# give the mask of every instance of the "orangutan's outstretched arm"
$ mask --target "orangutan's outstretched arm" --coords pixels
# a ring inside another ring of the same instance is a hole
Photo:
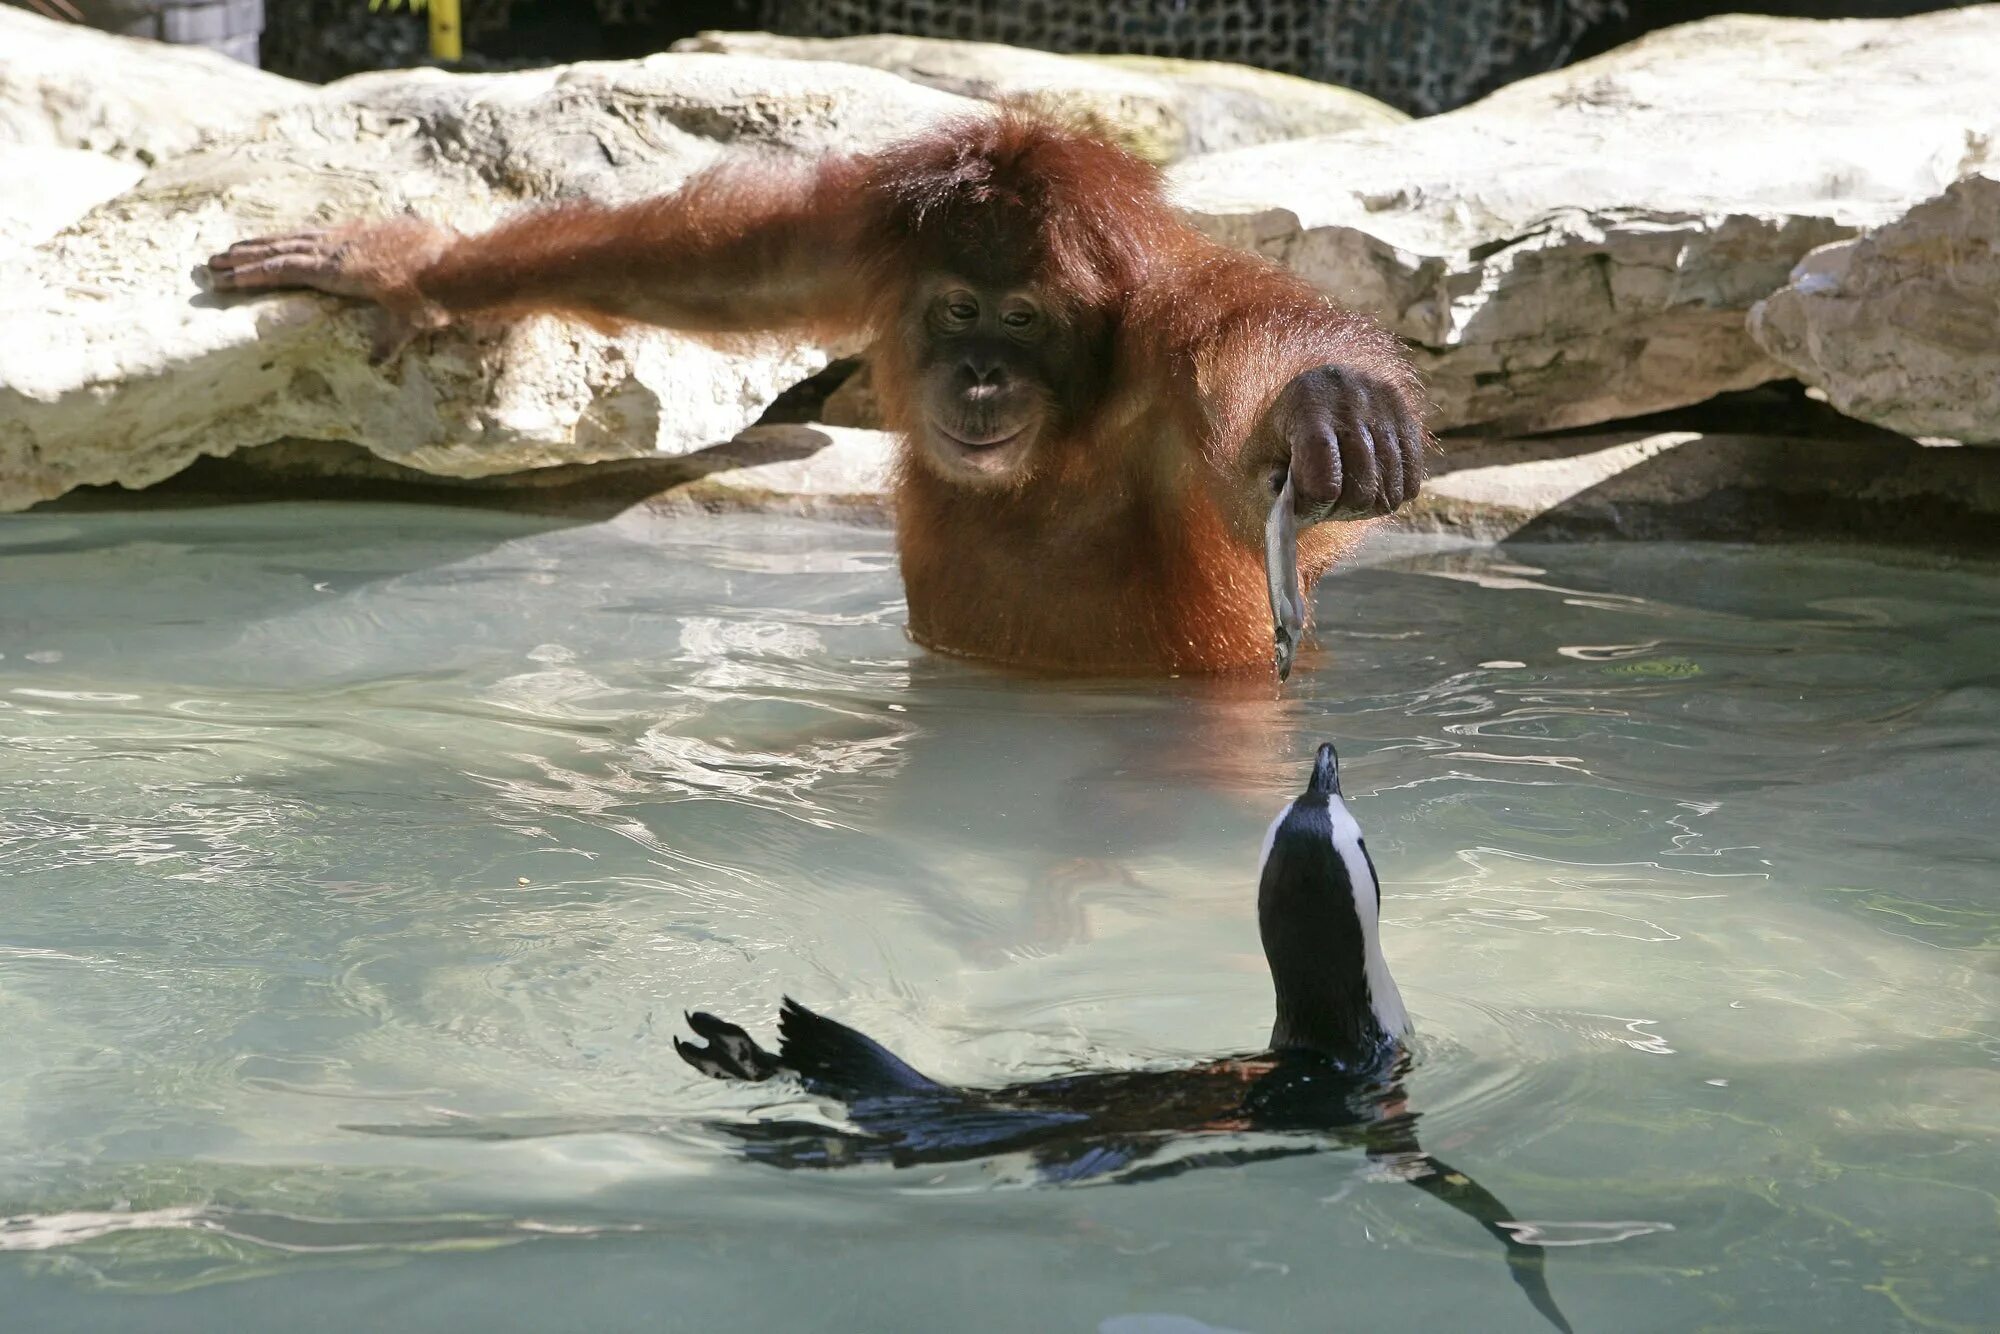
[[[1300,524],[1387,515],[1418,495],[1429,437],[1424,425],[1425,402],[1417,374],[1397,339],[1373,321],[1339,307],[1294,275],[1254,256],[1205,245],[1183,263],[1166,269],[1158,292],[1147,303],[1166,343],[1157,354],[1187,368],[1192,391],[1193,437],[1199,440],[1225,511],[1247,539],[1255,536],[1288,469]]]
[[[813,165],[731,165],[700,173],[674,194],[621,206],[576,202],[538,208],[476,235],[462,235],[412,217],[239,242],[209,261],[212,283],[219,292],[304,287],[375,301],[388,313],[377,357],[390,355],[417,330],[440,327],[463,315],[553,310],[605,323],[632,321],[703,332],[852,327],[861,317],[862,283],[853,264],[857,168],[851,160],[832,159]]]

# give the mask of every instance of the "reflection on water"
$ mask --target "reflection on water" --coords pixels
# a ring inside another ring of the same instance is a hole
[[[340,1328],[1319,1330],[1373,1323],[1444,1329],[1536,1329],[1477,1230],[1338,1153],[1119,1188],[1013,1189],[1002,1167],[784,1175],[740,1163],[703,1125],[774,1096],[699,1080],[668,1042],[691,1002],[750,1019],[788,992],[869,1030],[937,1077],[988,1084],[1085,1067],[1166,1064],[1257,1047],[1270,1021],[1248,873],[1262,825],[1323,735],[1333,735],[1386,886],[1387,945],[1423,1035],[1411,1093],[1431,1148],[1477,1176],[1553,1246],[1550,1279],[1578,1329],[1985,1327],[2000,1296],[2000,994],[1993,830],[2000,826],[2000,580],[1991,569],[1888,565],[1782,547],[1393,548],[1321,587],[1319,636],[1284,695],[1239,684],[1024,682],[913,651],[885,535],[771,520],[629,518],[584,528],[424,508],[274,506],[136,516],[19,515],[0,527],[0,1307],[46,1329],[263,1327],[282,1308]]]

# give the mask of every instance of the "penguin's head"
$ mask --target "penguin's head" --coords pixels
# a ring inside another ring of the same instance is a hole
[[[1380,885],[1359,828],[1343,800],[1337,755],[1332,744],[1321,744],[1304,791],[1280,812],[1267,831],[1259,873],[1259,922],[1278,1004],[1272,1048],[1316,1050],[1344,1061],[1370,1060],[1408,1032],[1408,1019],[1379,942]]]
[[[1321,743],[1317,751],[1314,764],[1304,796],[1341,796],[1339,764],[1335,749],[1331,743]]]

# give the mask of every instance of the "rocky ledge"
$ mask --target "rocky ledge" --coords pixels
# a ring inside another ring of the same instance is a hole
[[[2000,459],[1989,451],[1924,445],[1782,396],[1752,394],[1631,423],[1527,438],[1447,437],[1420,502],[1391,522],[1390,530],[1477,540],[1802,540],[1975,554],[1992,552],[2000,522]],[[330,498],[465,505],[588,520],[639,506],[670,510],[774,513],[873,525],[890,523],[889,483],[897,442],[886,432],[807,423],[755,426],[725,442],[672,457],[550,467],[484,478],[445,478],[383,460],[355,446],[285,440],[200,462],[148,493],[148,502],[221,503],[267,498]],[[129,491],[88,487],[61,503],[83,509],[135,504]]]

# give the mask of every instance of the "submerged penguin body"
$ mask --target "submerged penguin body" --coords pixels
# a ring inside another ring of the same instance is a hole
[[[951,1086],[929,1078],[864,1034],[786,998],[779,1013],[779,1048],[769,1052],[740,1027],[703,1012],[686,1016],[700,1042],[675,1041],[687,1063],[715,1078],[746,1081],[793,1077],[807,1092],[844,1103],[848,1129],[788,1120],[721,1124],[754,1160],[789,1168],[829,1168],[875,1163],[903,1168],[1025,1153],[1038,1179],[1052,1183],[1143,1180],[1204,1168],[1359,1146],[1396,1176],[1474,1219],[1506,1248],[1511,1272],[1532,1303],[1558,1330],[1569,1330],[1546,1285],[1541,1247],[1517,1240],[1506,1206],[1475,1182],[1422,1152],[1400,1082],[1407,1067],[1408,1016],[1380,946],[1380,885],[1357,823],[1345,806],[1333,746],[1321,745],[1306,789],[1273,819],[1264,839],[1257,882],[1260,931],[1273,982],[1276,1014],[1267,1050],[1183,1068],[1083,1073],[988,1088]]]
[[[789,1074],[808,1092],[844,1103],[851,1131],[796,1121],[725,1127],[758,1160],[791,1167],[878,1164],[915,1167],[1025,1152],[1041,1180],[1070,1182],[1098,1176],[1121,1176],[1168,1144],[1192,1136],[1294,1131],[1365,1131],[1384,1124],[1402,1099],[1393,1065],[1371,1078],[1315,1052],[1277,1052],[1219,1060],[1188,1068],[1080,1073],[989,1088],[946,1085],[921,1074],[868,1037],[787,999],[781,1010],[779,1051],[766,1051],[741,1029],[702,1012],[688,1018],[705,1045],[676,1041],[684,1060],[716,1078],[756,1081]],[[1232,1151],[1271,1157],[1268,1147]],[[1287,1153],[1315,1151],[1316,1146],[1286,1148]]]

